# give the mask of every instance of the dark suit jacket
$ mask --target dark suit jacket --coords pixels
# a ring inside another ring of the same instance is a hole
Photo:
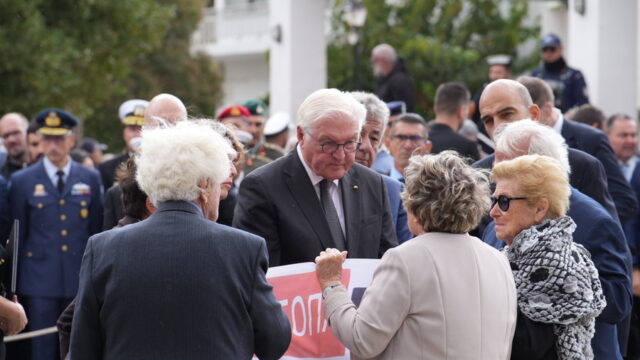
[[[626,237],[632,252],[633,258],[633,263],[634,267],[638,267],[640,264],[640,215],[639,213],[623,225]],[[633,173],[631,179],[630,184],[636,194],[636,198],[640,201],[640,159],[638,159]]]
[[[122,200],[122,192],[120,186],[117,184],[107,190],[104,196],[104,208],[103,215],[102,230],[109,230],[115,227],[118,223],[118,221],[124,217],[124,206]]]
[[[271,266],[313,261],[318,254],[327,248],[335,248],[325,216],[316,192],[295,149],[289,154],[253,171],[242,181],[233,221],[233,226],[266,238],[269,251],[269,262]],[[344,211],[348,256],[354,258],[380,258],[387,249],[397,245],[396,235],[390,213],[386,186],[381,176],[373,171],[355,162],[352,167],[340,181]]]
[[[444,124],[434,123],[430,126],[429,135],[429,139],[433,145],[431,153],[436,154],[446,150],[454,150],[462,156],[466,158],[470,158],[474,161],[480,160],[480,157],[477,144],[469,139],[457,133],[451,128]]]
[[[389,203],[392,219],[395,226],[398,243],[402,243],[414,237],[411,233],[408,227],[406,210],[404,208],[400,195],[404,188],[404,184],[397,180],[385,175],[382,175],[384,181],[387,187],[387,191],[389,199]]]
[[[157,212],[147,219],[135,224],[101,233],[90,238],[83,260],[71,337],[71,358],[77,359],[250,359],[254,353],[261,359],[279,359],[289,345],[291,333],[289,322],[265,277],[267,269],[267,254],[264,239],[205,219],[196,204],[184,201],[170,201],[159,204]]]
[[[115,180],[115,176],[116,170],[119,165],[124,162],[130,157],[128,153],[123,154],[119,155],[110,160],[100,163],[97,168],[100,173],[105,192],[110,188],[111,188]]]
[[[595,200],[603,206],[612,217],[616,219],[618,217],[614,203],[608,190],[605,170],[600,162],[592,156],[582,151],[568,148],[568,158],[571,169],[570,179],[570,184],[584,194]],[[479,168],[492,169],[495,157],[496,155],[492,154],[472,164],[474,167]]]
[[[621,359],[618,343],[616,324],[623,324],[631,310],[632,303],[631,286],[631,256],[620,224],[608,214],[602,206],[586,195],[572,188],[570,199],[570,207],[567,214],[574,220],[577,226],[573,236],[574,241],[582,245],[588,250],[597,269],[607,303],[606,307],[596,319],[596,332],[591,342],[596,359]],[[502,248],[505,244],[496,238],[495,229],[495,222],[491,222],[484,231],[483,241],[497,248]]]
[[[561,133],[569,147],[581,150],[597,158],[603,165],[607,179],[608,189],[615,204],[620,222],[623,223],[632,218],[638,211],[638,204],[634,192],[626,181],[620,169],[613,151],[610,146],[607,136],[600,131],[592,127],[564,118],[562,126]]]

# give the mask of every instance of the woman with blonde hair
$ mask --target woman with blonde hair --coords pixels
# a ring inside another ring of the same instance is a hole
[[[576,227],[574,221],[566,215],[569,204],[570,191],[567,172],[557,160],[542,155],[524,155],[511,160],[499,162],[493,168],[492,179],[496,184],[490,216],[495,220],[497,238],[505,242],[504,252],[511,264],[518,295],[518,321],[513,344],[512,359],[592,359],[591,339],[594,334],[595,319],[606,305],[597,271],[589,253],[583,246],[573,242],[572,235]]]

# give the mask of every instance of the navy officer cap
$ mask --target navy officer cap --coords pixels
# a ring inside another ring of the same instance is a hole
[[[47,108],[38,113],[35,118],[36,122],[39,127],[38,132],[43,135],[54,136],[63,136],[71,133],[73,128],[79,124],[79,120],[74,116],[64,110],[56,108]]]

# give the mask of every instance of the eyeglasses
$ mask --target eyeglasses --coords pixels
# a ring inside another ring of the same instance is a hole
[[[421,142],[425,140],[425,138],[421,136],[417,135],[392,135],[392,138],[402,142],[409,140],[410,142],[415,143]]]
[[[555,52],[557,49],[557,47],[544,47],[543,49],[542,47],[542,52]]]
[[[329,154],[333,154],[337,151],[339,147],[342,147],[345,153],[354,153],[358,149],[361,144],[362,143],[354,141],[350,141],[340,144],[333,142],[328,142],[320,143],[319,140],[309,133],[307,133],[310,137],[320,144],[323,153]]]
[[[506,196],[507,195],[499,195],[497,198],[493,197],[491,198],[492,202],[491,208],[493,208],[496,204],[497,203],[500,210],[505,212],[509,210],[510,205],[510,201],[515,200],[525,200],[528,198],[524,197],[515,197],[511,198]]]

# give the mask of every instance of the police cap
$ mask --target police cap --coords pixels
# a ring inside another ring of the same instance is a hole
[[[53,136],[63,136],[71,133],[73,128],[79,124],[79,120],[74,116],[64,110],[56,108],[47,108],[37,114],[35,120],[39,127],[38,132],[44,135]]]

